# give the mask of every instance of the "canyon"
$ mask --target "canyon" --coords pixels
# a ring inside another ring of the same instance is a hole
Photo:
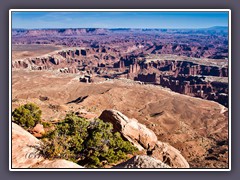
[[[113,109],[121,112],[131,119],[135,119],[155,133],[159,141],[168,143],[184,157],[191,168],[228,168],[228,135],[229,79],[228,38],[228,33],[226,29],[214,27],[202,29],[129,29],[125,28],[113,29],[82,28],[70,29],[12,29],[12,110],[27,102],[33,102],[43,109],[43,120],[52,122],[59,121],[69,112],[73,111],[84,117],[91,118],[99,117],[107,109]],[[151,156],[157,156],[163,152],[159,149]],[[152,144],[157,147],[156,140]],[[164,144],[158,144],[159,148]],[[149,143],[149,147],[154,148]],[[140,157],[135,157],[132,161]]]
[[[222,60],[213,64],[205,63],[207,64],[201,64],[201,59],[198,60],[194,59],[187,60],[180,56],[181,60],[174,60],[175,57],[171,57],[173,60],[163,60],[162,56],[155,55],[153,58],[146,54],[145,55],[141,54],[133,55],[128,53],[124,54],[120,54],[116,53],[117,50],[113,48],[104,49],[94,48],[71,48],[53,52],[44,56],[40,57],[13,60],[12,65],[13,70],[14,69],[45,70],[55,70],[64,73],[72,73],[80,75],[80,81],[85,82],[92,82],[96,79],[102,78],[103,79],[126,78],[145,83],[149,83],[169,88],[176,92],[219,102],[220,103],[227,107],[228,105],[228,65],[227,60]],[[214,79],[214,77],[222,77],[223,82],[219,82]],[[212,81],[205,81],[206,77],[213,77]]]

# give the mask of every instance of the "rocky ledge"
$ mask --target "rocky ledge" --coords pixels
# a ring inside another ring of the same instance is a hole
[[[21,127],[14,123],[12,123],[12,168],[82,168],[84,167],[78,165],[78,164],[65,160],[61,159],[49,160],[40,155],[38,148],[40,145],[41,141],[25,130]]]
[[[145,155],[140,155],[142,156],[135,156],[130,159],[127,161],[117,165],[112,168],[169,168],[171,167],[165,164],[161,161],[149,156]]]
[[[136,119],[131,119],[126,116],[120,112],[115,110],[104,110],[99,118],[106,122],[112,122],[115,132],[120,132],[123,138],[129,141],[135,146],[136,146],[143,155],[137,155],[133,157],[127,161],[119,164],[112,168],[189,168],[189,164],[177,149],[166,143],[159,141],[157,137],[153,131],[149,129],[144,125],[139,123]],[[41,140],[37,139],[34,135],[35,131],[31,134],[16,124],[12,122],[12,168],[85,168],[75,163],[62,159],[49,160],[43,157],[38,150],[41,145]],[[42,130],[42,126],[40,129]]]
[[[144,125],[139,123],[136,119],[131,119],[126,116],[120,112],[115,110],[104,110],[100,116],[99,118],[106,122],[110,122],[113,124],[114,130],[120,132],[124,138],[128,140],[134,144],[140,151],[146,151],[146,153],[156,159],[157,159],[171,167],[176,168],[189,168],[189,164],[186,160],[177,149],[166,143],[162,142],[157,139],[157,137],[153,131],[149,129]],[[135,158],[134,162],[135,161],[139,158]]]

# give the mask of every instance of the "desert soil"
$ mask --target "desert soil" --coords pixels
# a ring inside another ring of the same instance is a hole
[[[12,45],[12,59],[14,60],[18,59],[22,59],[26,58],[35,57],[52,52],[58,50],[62,49],[62,47],[61,46],[49,45],[42,45],[34,44],[36,45],[30,44],[31,45],[25,44],[18,44],[20,45],[15,44],[17,45]]]
[[[168,143],[178,149],[187,160],[191,167],[200,168],[211,168],[215,167],[228,168],[228,109],[217,103],[172,92],[159,86],[147,85],[142,85],[129,80],[111,80],[92,84],[80,83],[77,75],[71,74],[63,74],[55,72],[45,71],[39,71],[13,70],[12,75],[12,110],[17,107],[27,102],[33,102],[40,106],[43,112],[42,118],[47,121],[57,121],[64,118],[65,114],[71,111],[87,114],[88,118],[98,117],[104,109],[116,109],[131,118],[135,118],[155,132],[159,140]],[[79,98],[82,101],[77,103],[71,102]]]

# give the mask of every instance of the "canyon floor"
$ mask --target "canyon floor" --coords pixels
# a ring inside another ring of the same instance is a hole
[[[119,79],[103,81],[97,81],[94,83],[83,83],[79,82],[79,77],[75,74],[64,74],[53,71],[40,71],[18,70],[12,70],[12,110],[17,107],[28,102],[34,102],[42,109],[43,113],[42,118],[47,121],[57,121],[63,118],[66,113],[73,111],[84,115],[88,118],[94,118],[99,116],[104,109],[116,109],[131,118],[136,118],[139,122],[144,124],[155,132],[159,140],[166,142],[179,150],[189,163],[191,168],[228,168],[228,109],[221,105],[215,102],[187,96],[173,92],[160,86],[149,85],[145,85],[126,79]]]

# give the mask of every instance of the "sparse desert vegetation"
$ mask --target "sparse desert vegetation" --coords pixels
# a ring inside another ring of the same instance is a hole
[[[97,119],[90,121],[79,117],[73,114],[67,114],[65,119],[59,122],[55,126],[55,130],[51,132],[44,136],[43,140],[44,144],[41,151],[45,157],[53,159],[58,158],[63,158],[77,163],[83,166],[88,167],[100,167],[123,160],[127,159],[127,154],[131,154],[137,150],[131,143],[122,139],[121,135],[117,132],[113,133],[113,128],[111,123],[106,123],[99,119]]]
[[[127,155],[136,152],[137,148],[133,146],[130,142],[123,140],[119,132],[113,132],[113,125],[110,123],[106,123],[99,119],[89,120],[77,116],[73,113],[67,114],[64,120],[61,120],[55,124],[47,122],[41,122],[41,114],[42,112],[38,106],[32,103],[28,103],[19,107],[14,110],[12,114],[13,118],[13,122],[30,131],[38,124],[43,124],[43,127],[46,128],[52,127],[41,137],[42,142],[43,142],[40,148],[40,151],[45,158],[52,159],[63,159],[70,160],[79,164],[86,167],[94,167],[92,168],[100,167],[121,161],[127,159]]]
[[[26,129],[31,128],[32,128],[37,124],[41,122],[41,116],[42,112],[38,106],[32,103],[28,103],[28,104],[23,105],[15,109],[12,113],[13,122],[14,122],[22,127]]]

